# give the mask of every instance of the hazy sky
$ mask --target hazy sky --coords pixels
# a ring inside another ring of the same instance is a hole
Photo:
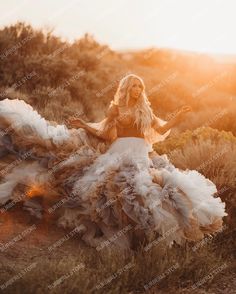
[[[71,41],[81,37],[84,33],[88,32],[94,35],[95,39],[104,44],[108,44],[112,49],[134,49],[152,47],[166,47],[204,52],[236,54],[236,0],[115,0],[43,0],[39,1],[33,0],[0,0],[0,27],[14,23],[18,20],[25,21],[37,28],[51,27],[55,28],[54,33],[63,37]]]

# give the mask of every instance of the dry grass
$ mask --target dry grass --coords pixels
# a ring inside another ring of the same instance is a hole
[[[229,280],[233,278],[235,266],[235,196],[233,192],[235,188],[235,166],[232,162],[233,154],[235,154],[234,139],[226,141],[223,133],[219,132],[219,138],[214,143],[211,138],[211,133],[208,133],[208,140],[202,138],[203,134],[199,133],[195,141],[189,140],[185,143],[186,134],[178,138],[184,142],[182,147],[175,150],[172,154],[171,161],[177,166],[184,168],[195,168],[210,159],[210,154],[217,154],[223,147],[227,146],[227,152],[215,160],[211,160],[201,172],[212,180],[216,182],[218,188],[229,187],[219,195],[226,203],[226,209],[229,215],[224,219],[225,225],[223,231],[211,237],[207,237],[198,243],[187,243],[182,247],[176,244],[171,248],[167,248],[163,240],[146,251],[143,245],[135,252],[131,252],[127,255],[111,247],[106,247],[100,251],[86,247],[80,240],[77,235],[52,252],[48,251],[47,247],[67,233],[56,229],[53,223],[46,223],[46,219],[40,226],[47,226],[47,234],[43,228],[43,237],[36,232],[27,238],[27,242],[22,241],[20,248],[16,243],[15,248],[9,250],[2,260],[2,264],[0,283],[5,283],[32,263],[37,262],[34,268],[5,289],[4,293],[25,293],[27,288],[27,293],[53,293],[167,293],[192,293],[194,283],[200,283],[196,289],[196,293],[226,293],[222,285],[227,288],[228,293],[235,289],[235,284],[230,288]],[[15,222],[19,223],[14,211],[9,213],[10,220],[15,216]],[[208,275],[218,269],[220,273],[214,274],[208,279]],[[165,148],[163,142],[162,146],[156,146],[157,149]],[[75,270],[79,265],[83,265],[85,267]],[[21,224],[25,226],[27,222],[21,220]],[[33,238],[37,238],[38,242],[36,246]],[[170,147],[170,143],[166,139],[166,144]],[[220,270],[225,264],[225,268]],[[146,289],[148,284],[150,288]]]
[[[218,236],[202,245],[197,250],[193,250],[193,244],[187,244],[183,247],[175,246],[172,249],[168,248],[161,242],[147,251],[142,248],[126,257],[116,250],[108,247],[98,252],[94,249],[84,247],[77,238],[68,241],[59,248],[52,252],[48,252],[45,242],[40,244],[40,251],[35,253],[33,248],[25,248],[28,252],[14,258],[9,264],[4,263],[1,273],[1,285],[21,272],[21,270],[35,263],[34,268],[7,287],[4,291],[6,293],[49,293],[72,293],[141,293],[145,292],[145,285],[150,285],[149,293],[159,293],[182,289],[190,288],[195,283],[199,281],[207,275],[214,269],[218,268],[226,262],[227,266],[223,273],[224,275],[230,272],[234,267],[232,260],[234,254],[230,250],[232,244],[232,240],[223,238],[223,231]],[[201,288],[205,288],[212,283],[212,279],[208,279]],[[154,278],[158,278],[158,282],[150,286]],[[217,279],[217,276],[212,278],[214,283]],[[223,249],[227,246],[227,252]],[[6,256],[10,259],[8,252]],[[79,265],[84,266],[79,269]]]

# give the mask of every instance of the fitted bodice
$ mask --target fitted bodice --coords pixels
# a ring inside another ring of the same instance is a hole
[[[143,138],[143,135],[140,130],[134,122],[135,122],[135,108],[124,106],[118,106],[118,112],[116,118],[117,136],[120,137],[139,137]]]
[[[118,116],[116,117],[117,125],[120,127],[132,127],[134,124],[135,117],[134,116],[134,109],[130,107],[124,106],[119,106],[118,109]]]

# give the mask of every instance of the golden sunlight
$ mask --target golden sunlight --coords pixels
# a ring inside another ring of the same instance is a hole
[[[209,53],[232,54],[236,54],[236,44],[234,36],[234,32],[236,25],[236,19],[234,15],[236,6],[236,2],[232,0],[182,0],[176,1],[172,0],[124,1],[111,1],[107,0],[95,1],[90,0],[86,1],[80,1],[76,0],[70,1],[63,0],[41,1],[37,3],[37,10],[35,10],[35,3],[30,1],[20,1],[12,0],[1,4],[0,26],[8,25],[14,23],[18,20],[29,22],[34,26],[40,28],[53,28],[55,34],[69,41],[73,41],[88,33],[94,35],[95,39],[102,43],[109,44],[114,50],[121,49],[157,47],[177,49]]]

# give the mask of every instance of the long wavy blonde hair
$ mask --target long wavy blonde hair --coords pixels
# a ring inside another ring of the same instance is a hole
[[[111,104],[115,104],[121,106],[128,106],[128,104],[130,97],[130,90],[132,86],[135,79],[138,79],[142,85],[142,91],[136,103],[133,107],[136,109],[134,111],[135,115],[135,119],[134,124],[136,124],[140,129],[143,134],[146,130],[150,128],[154,115],[153,111],[151,107],[151,104],[146,95],[145,90],[145,86],[143,80],[138,76],[134,74],[128,74],[120,80],[117,90],[114,96],[114,98],[111,102]]]

